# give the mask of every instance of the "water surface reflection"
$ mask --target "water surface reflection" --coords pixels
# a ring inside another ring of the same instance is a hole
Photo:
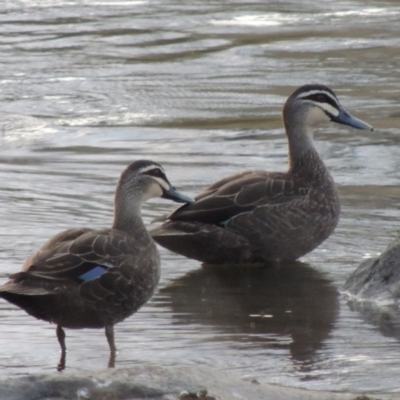
[[[292,359],[296,364],[300,362],[305,369],[311,366],[316,353],[330,333],[338,315],[339,306],[337,289],[325,275],[306,263],[293,262],[275,266],[242,268],[233,266],[215,267],[205,267],[188,273],[161,290],[160,294],[168,297],[162,301],[170,301],[173,323],[180,325],[200,324],[212,327],[215,331],[217,340],[228,341],[234,348],[239,342],[241,348],[265,348],[270,347],[288,349]]]

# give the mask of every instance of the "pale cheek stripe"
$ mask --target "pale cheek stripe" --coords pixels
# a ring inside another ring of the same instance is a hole
[[[339,115],[339,110],[334,107],[331,105],[327,103],[313,103],[323,109],[330,114],[336,117]]]
[[[169,185],[162,178],[151,176],[151,178],[157,181],[160,185],[162,187],[166,190],[170,189],[169,188]]]

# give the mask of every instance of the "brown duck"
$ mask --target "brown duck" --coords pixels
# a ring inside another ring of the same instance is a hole
[[[159,196],[179,202],[191,202],[191,199],[175,190],[168,180],[162,167],[153,161],[140,160],[130,164],[121,175],[116,191],[114,221],[112,228],[98,230],[87,228],[70,229],[54,236],[26,260],[21,272],[11,275],[10,280],[0,287],[0,297],[18,306],[34,317],[56,324],[57,337],[63,352],[58,369],[63,369],[65,365],[65,334],[63,328],[104,328],[110,349],[110,367],[114,364],[116,350],[113,326],[131,315],[150,299],[158,283],[160,275],[160,258],[154,242],[145,227],[141,217],[141,208],[143,203],[150,198]]]
[[[289,144],[289,170],[285,172],[247,171],[221,180],[208,187],[195,198],[195,202],[182,206],[164,218],[165,222],[150,232],[155,241],[162,246],[186,257],[213,264],[262,263],[273,260],[295,260],[313,250],[331,235],[339,221],[340,207],[337,189],[329,172],[313,145],[313,127],[323,122],[332,121],[359,129],[372,130],[371,126],[347,113],[340,104],[334,92],[324,85],[310,84],[298,88],[287,100],[283,109],[283,120]]]

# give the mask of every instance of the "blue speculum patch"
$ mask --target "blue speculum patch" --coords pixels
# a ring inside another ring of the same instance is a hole
[[[107,268],[106,268],[102,266],[95,266],[95,267],[83,274],[78,277],[80,279],[84,282],[86,282],[97,278],[107,271]]]

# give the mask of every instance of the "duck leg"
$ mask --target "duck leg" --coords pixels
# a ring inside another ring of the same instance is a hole
[[[66,355],[66,351],[65,338],[66,336],[64,331],[60,325],[57,325],[56,332],[58,341],[60,345],[61,349],[61,356],[56,370],[61,371],[65,369]]]
[[[110,355],[108,367],[110,368],[114,368],[115,364],[116,354],[117,350],[115,345],[114,336],[114,332],[113,325],[107,325],[105,328],[105,332],[107,340],[109,345],[110,351]]]

